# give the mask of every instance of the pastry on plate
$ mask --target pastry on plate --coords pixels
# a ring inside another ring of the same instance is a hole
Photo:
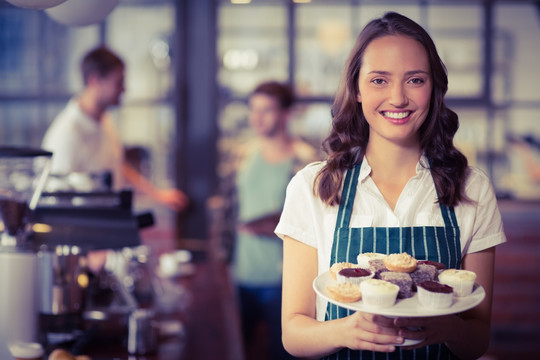
[[[476,274],[472,271],[456,269],[447,269],[440,273],[438,278],[441,283],[451,286],[457,296],[467,296],[472,293],[476,277]]]
[[[362,297],[362,293],[360,289],[359,285],[351,283],[338,283],[334,285],[327,286],[327,290],[329,294],[333,299],[338,301],[347,303],[359,301]]]
[[[447,308],[451,306],[453,299],[453,287],[434,281],[425,281],[417,285],[418,293],[418,300],[421,305],[428,308],[440,309],[441,308]]]
[[[351,282],[349,283],[359,284],[363,281],[373,277],[373,273],[370,269],[358,268],[351,267],[353,268],[345,268],[340,270],[337,274],[337,279],[338,283]]]
[[[413,257],[405,252],[397,254],[390,254],[384,259],[384,263],[387,269],[391,271],[411,273],[416,269],[417,265],[417,260]]]
[[[399,299],[409,298],[413,296],[413,281],[409,273],[397,272],[387,271],[389,272],[384,272],[380,274],[380,279],[390,282],[400,287],[398,294]]]
[[[357,257],[357,265],[362,268],[369,268],[370,266],[370,261],[373,260],[379,259],[380,260],[385,260],[383,259],[387,256],[386,254],[370,252],[366,252],[368,253],[360,253]]]
[[[389,271],[386,267],[383,259],[373,259],[375,260],[370,260],[369,263],[370,267],[369,268],[374,274],[373,278],[378,279],[380,279],[380,274],[384,272]]]
[[[417,284],[427,281],[432,281],[437,279],[438,273],[437,268],[433,265],[425,263],[421,263],[419,260],[417,267],[414,271],[409,274],[412,279],[413,283],[413,291],[416,291]]]
[[[428,260],[418,260],[418,265],[423,264],[435,266],[439,271],[447,269],[446,268],[446,266],[442,263],[434,261]]]
[[[347,268],[351,268],[356,266],[356,264],[348,262],[339,262],[335,263],[330,267],[329,271],[334,280],[337,280],[337,272],[338,274],[340,270]]]
[[[369,279],[362,282],[360,285],[363,303],[367,306],[379,308],[384,308],[393,306],[395,304],[399,290],[399,286],[383,280],[377,279]]]

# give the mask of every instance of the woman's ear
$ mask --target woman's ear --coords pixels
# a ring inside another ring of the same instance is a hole
[[[362,102],[361,98],[361,94],[359,92],[356,97],[357,97],[357,102],[360,103]]]

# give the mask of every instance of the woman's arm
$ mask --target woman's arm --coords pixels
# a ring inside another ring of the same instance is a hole
[[[461,359],[476,359],[486,352],[489,345],[491,312],[493,288],[493,275],[494,269],[495,247],[478,252],[469,254],[464,257],[462,268],[477,273],[476,282],[484,287],[486,296],[482,303],[470,310],[458,315],[424,318],[399,318],[394,322],[398,326],[403,327],[400,334],[406,338],[417,339],[426,339],[422,343],[403,349],[409,349],[423,347],[427,345],[444,342],[453,353]],[[424,329],[420,331],[406,330],[406,327],[415,327]]]
[[[493,279],[495,255],[495,247],[493,247],[476,253],[468,254],[464,257],[462,268],[468,270],[475,272],[477,275],[476,282],[483,286],[486,293],[486,297],[482,303],[476,307],[460,315],[461,326],[452,332],[456,338],[447,341],[447,345],[454,354],[463,359],[469,358],[476,359],[486,352],[489,346],[493,290]]]
[[[397,336],[397,330],[392,323],[392,319],[358,312],[348,317],[336,320],[322,322],[316,321],[316,295],[311,285],[318,272],[317,249],[285,236],[284,241],[282,324],[284,348],[291,354],[298,357],[319,357],[336,352],[345,347],[353,349],[361,349],[386,352],[394,351],[395,347],[389,344],[400,343],[404,340]]]

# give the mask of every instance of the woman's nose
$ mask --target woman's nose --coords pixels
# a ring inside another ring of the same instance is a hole
[[[399,107],[403,107],[407,105],[408,103],[408,96],[407,98],[406,90],[404,89],[402,84],[396,84],[392,86],[391,90],[390,99],[390,103],[394,106]]]

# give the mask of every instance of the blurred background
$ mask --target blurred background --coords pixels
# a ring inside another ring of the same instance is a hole
[[[82,86],[78,65],[85,51],[104,43],[126,60],[126,88],[121,105],[113,113],[127,152],[142,172],[160,186],[180,186],[192,200],[190,211],[180,214],[157,208],[157,227],[145,233],[145,242],[163,238],[180,248],[204,249],[210,246],[227,260],[234,245],[234,225],[229,220],[228,205],[232,170],[229,153],[239,140],[250,136],[247,120],[247,96],[257,83],[272,79],[291,83],[299,98],[291,129],[318,149],[330,126],[330,109],[346,57],[359,31],[370,20],[389,10],[397,11],[419,22],[432,35],[449,73],[448,105],[460,116],[460,128],[454,140],[471,162],[490,176],[499,197],[509,242],[499,248],[494,311],[493,340],[489,357],[503,359],[540,357],[534,341],[540,334],[540,298],[539,275],[540,241],[537,222],[540,218],[540,182],[528,168],[540,165],[540,84],[537,67],[540,56],[540,1],[440,0],[154,0],[121,0],[104,20],[92,25],[68,25],[52,18],[48,11],[25,9],[0,0],[0,144],[39,147],[46,130],[56,115]],[[136,202],[137,207],[149,206],[143,199]]]

